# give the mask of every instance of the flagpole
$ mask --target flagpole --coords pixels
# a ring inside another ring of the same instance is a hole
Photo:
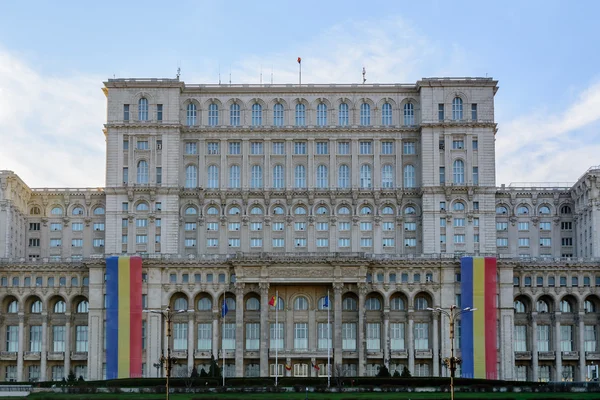
[[[301,85],[301,57],[298,57],[298,61],[297,59],[299,66],[299,85]]]
[[[225,350],[223,345],[224,341],[225,332],[224,327],[225,327],[226,305],[226,291],[224,294],[222,312],[222,347],[223,359],[222,378],[222,382],[223,388],[225,385]]]
[[[327,316],[328,316],[327,324],[328,332],[328,362],[327,366],[328,370],[328,387],[330,387],[330,374],[331,376],[330,360],[331,344],[330,340],[332,339],[330,323],[330,306],[329,289],[327,292],[327,302],[328,306],[327,308],[328,312]]]
[[[278,290],[276,290],[275,304],[276,312],[276,319],[275,330],[276,334],[275,335],[276,339],[275,360],[275,386],[279,385],[278,384],[278,353],[279,339],[278,318]]]

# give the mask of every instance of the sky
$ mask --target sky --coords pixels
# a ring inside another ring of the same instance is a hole
[[[105,145],[103,126],[106,119],[106,100],[101,88],[107,78],[174,78],[179,66],[185,83],[218,83],[220,73],[223,82],[254,83],[266,82],[291,83],[297,82],[297,56],[302,57],[302,83],[360,83],[363,65],[367,72],[367,83],[413,83],[424,77],[467,76],[492,77],[500,82],[495,99],[497,184],[548,182],[552,185],[573,183],[590,167],[600,163],[600,26],[596,18],[600,11],[600,1],[507,0],[503,1],[336,1],[266,1],[115,1],[107,0],[100,2],[31,0],[27,2],[0,0],[0,170],[13,170],[31,187],[104,187],[105,178]]]

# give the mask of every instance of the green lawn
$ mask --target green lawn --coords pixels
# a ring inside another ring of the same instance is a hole
[[[390,399],[398,400],[443,399],[450,399],[449,393],[340,393],[325,394],[308,392],[308,399],[317,400]],[[535,399],[539,400],[550,399],[569,399],[590,400],[599,398],[598,393],[522,393],[456,393],[455,399],[477,399],[518,400]],[[305,393],[281,393],[277,394],[259,393],[233,393],[221,394],[209,393],[205,394],[198,393],[194,394],[170,394],[170,400],[187,400],[198,399],[205,400],[238,399],[242,398],[247,399],[284,399],[299,400],[307,398]],[[111,400],[153,400],[164,399],[166,395],[142,394],[97,394],[73,395],[58,393],[38,393],[21,399],[36,400],[55,400],[63,399],[82,400],[86,399]],[[1,399],[18,399],[14,397],[0,397]]]

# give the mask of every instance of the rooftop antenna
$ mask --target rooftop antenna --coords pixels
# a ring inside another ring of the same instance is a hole
[[[366,70],[364,66],[363,65],[362,74],[363,78],[362,83],[365,84],[366,80]]]
[[[181,73],[181,68],[179,67],[177,68],[177,72],[176,76],[177,80],[179,80]]]

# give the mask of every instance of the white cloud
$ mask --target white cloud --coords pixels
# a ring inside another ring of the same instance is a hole
[[[0,48],[0,169],[14,170],[30,187],[91,187],[104,186],[105,154],[105,145],[102,129],[105,118],[106,101],[101,89],[102,77],[75,74],[70,76],[44,76],[12,54]]]
[[[564,111],[555,113],[549,110],[541,110],[528,115],[518,117],[505,123],[500,122],[496,148],[497,172],[497,184],[515,182],[539,182],[572,183],[591,166],[599,164],[600,142],[600,82],[591,85],[578,96],[574,103],[564,107]]]

